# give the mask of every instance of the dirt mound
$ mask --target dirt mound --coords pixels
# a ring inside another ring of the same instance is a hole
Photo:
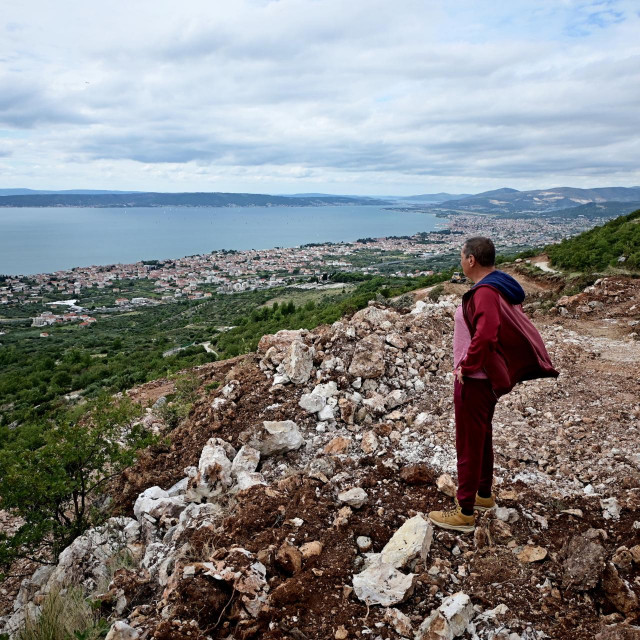
[[[640,589],[640,393],[640,344],[630,335],[606,337],[602,343],[567,326],[568,316],[534,315],[561,378],[525,382],[498,403],[494,421],[498,509],[478,518],[475,535],[457,536],[438,529],[427,552],[402,570],[413,575],[411,589],[392,607],[369,606],[355,595],[353,577],[363,571],[409,517],[451,504],[451,499],[438,491],[435,481],[442,472],[456,477],[451,362],[452,318],[459,298],[445,295],[438,303],[418,301],[411,312],[372,305],[345,320],[310,331],[284,332],[263,339],[258,353],[199,368],[201,394],[186,421],[171,433],[169,443],[146,452],[114,487],[114,500],[129,531],[135,530],[140,566],[114,582],[102,606],[149,638],[239,638],[294,639],[426,637],[429,616],[460,591],[476,606],[464,610],[473,620],[459,638],[591,638],[604,627],[637,620]],[[605,297],[621,319],[636,312],[618,281],[609,281],[584,294]],[[158,386],[140,390],[135,397],[151,400]],[[127,584],[135,585],[146,601],[127,595]],[[633,355],[626,359],[606,359],[613,352]]]

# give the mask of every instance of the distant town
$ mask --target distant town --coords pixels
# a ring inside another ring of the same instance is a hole
[[[221,251],[169,260],[82,267],[31,276],[2,276],[0,283],[0,304],[6,308],[37,304],[51,307],[32,316],[32,327],[44,327],[64,323],[77,323],[86,327],[97,321],[95,315],[130,311],[135,307],[170,303],[182,299],[196,300],[212,297],[213,293],[224,294],[279,287],[325,288],[343,286],[329,281],[328,274],[337,272],[408,277],[418,277],[433,274],[433,269],[424,267],[421,262],[457,252],[464,238],[479,234],[492,236],[500,253],[511,253],[532,246],[543,246],[574,235],[603,222],[599,219],[574,218],[510,219],[473,215],[450,215],[447,228],[408,237],[364,238],[356,242],[332,243],[263,250]],[[78,301],[85,298],[90,291],[109,293],[110,303],[87,310]],[[146,281],[148,295],[126,295],[132,287],[123,287],[122,282]]]

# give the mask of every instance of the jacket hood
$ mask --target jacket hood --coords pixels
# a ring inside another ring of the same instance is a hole
[[[474,289],[480,286],[488,285],[500,291],[510,303],[515,305],[520,304],[525,300],[525,293],[518,281],[508,274],[499,270],[494,270],[479,281],[472,289]]]

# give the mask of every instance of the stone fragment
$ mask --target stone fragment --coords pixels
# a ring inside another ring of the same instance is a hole
[[[361,447],[363,452],[367,454],[371,454],[375,452],[378,448],[378,439],[376,435],[375,431],[368,431],[362,436]]]
[[[563,513],[574,516],[579,518],[583,518],[584,516],[583,512],[581,509],[577,508],[573,509],[574,508],[570,509],[566,509],[561,511],[561,513]]]
[[[400,474],[401,479],[406,483],[412,485],[423,485],[431,483],[433,480],[433,474],[429,467],[424,464],[414,464],[405,466],[401,469]]]
[[[387,410],[393,409],[407,402],[407,393],[403,390],[397,389],[390,392],[384,399]]]
[[[185,497],[188,502],[197,502],[219,496],[229,488],[232,483],[231,468],[232,464],[227,455],[227,448],[216,438],[211,438],[202,450],[196,475],[189,482]]]
[[[338,393],[337,383],[333,380],[321,384],[317,384],[314,388],[312,392],[313,395],[318,395],[327,399],[331,397],[336,396]]]
[[[352,514],[352,509],[348,506],[344,506],[338,510],[338,513],[336,517],[333,522],[333,527],[339,527],[344,526],[348,524],[349,518]]]
[[[513,508],[503,507],[497,507],[494,509],[495,517],[499,520],[505,522],[513,523],[519,520],[519,514],[517,510]]]
[[[317,414],[319,420],[323,421],[327,421],[335,419],[335,408],[329,405],[325,405]]]
[[[275,348],[276,352],[285,352],[295,340],[300,340],[309,332],[306,330],[281,330],[274,334],[264,335],[260,340],[257,347],[257,352],[266,354],[271,347]]]
[[[627,570],[631,568],[633,560],[632,555],[628,548],[624,546],[618,548],[612,558],[612,562],[620,569]]]
[[[464,634],[466,628],[475,615],[475,611],[468,595],[462,592],[458,592],[444,599],[441,605],[428,616],[421,625],[414,640],[451,640]]]
[[[231,472],[232,476],[236,476],[241,472],[252,473],[256,471],[260,460],[260,452],[249,445],[243,445],[233,460],[231,467]]]
[[[516,556],[521,562],[526,563],[531,563],[540,561],[546,558],[548,554],[547,550],[542,547],[538,546],[530,545],[525,545],[521,551]]]
[[[384,353],[384,345],[382,340],[377,334],[369,334],[357,343],[351,363],[348,372],[355,377],[360,377],[364,379],[373,378],[377,378],[383,375],[385,370]]]
[[[300,448],[304,442],[304,440],[295,422],[291,420],[286,420],[282,421],[263,421],[263,427],[255,444],[255,448],[259,450],[262,455],[268,456],[285,453]]]
[[[383,563],[376,563],[362,572],[353,576],[353,585],[356,596],[364,602],[370,605],[378,604],[387,607],[402,602],[411,595],[417,578],[416,574],[403,574],[391,565]]]
[[[561,552],[565,559],[562,566],[562,584],[564,588],[569,588],[579,591],[588,591],[596,586],[604,570],[604,564],[606,553],[604,548],[598,540],[597,535],[593,535],[589,532],[597,533],[593,528],[583,534],[573,536]]]
[[[630,549],[630,553],[632,557],[633,562],[636,564],[640,564],[640,544],[634,546]]]
[[[355,402],[346,398],[339,398],[338,405],[340,413],[340,417],[342,421],[350,425],[353,425],[357,406]]]
[[[337,436],[330,441],[325,446],[323,450],[325,454],[332,455],[341,454],[345,453],[348,449],[351,443],[351,439],[346,437],[341,436]]]
[[[440,475],[436,481],[436,485],[439,490],[446,495],[450,497],[455,497],[457,487],[448,472]]]
[[[318,556],[322,553],[323,547],[322,542],[318,541],[313,541],[301,545],[300,549],[303,559],[308,559],[312,557]]]
[[[137,640],[140,636],[140,632],[122,621],[118,621],[113,624],[104,640]]]
[[[419,515],[406,520],[403,524],[395,533],[379,554],[380,560],[384,563],[390,564],[396,568],[403,568],[416,559],[426,559],[432,542],[433,534],[433,528],[431,524]]]
[[[369,398],[364,399],[362,403],[364,408],[368,409],[372,413],[376,415],[383,415],[386,411],[386,407],[384,397],[380,394],[376,392],[372,392]]]
[[[600,500],[600,504],[603,511],[603,518],[608,519],[618,520],[620,517],[620,507],[616,498],[614,497],[610,497],[608,498]]]
[[[159,487],[155,486],[147,489],[138,496],[134,505],[134,515],[140,523],[146,514],[155,520],[159,520],[178,517],[183,509],[186,507],[185,499],[180,495],[171,497],[168,492],[163,490]]]
[[[301,570],[302,566],[303,555],[300,550],[292,545],[285,543],[280,548],[276,554],[275,558],[278,565],[285,571],[290,574],[296,574]]]
[[[626,623],[620,623],[622,624],[604,625],[599,633],[595,635],[595,640],[640,640],[640,627],[636,626],[632,626]]]
[[[625,580],[621,578],[613,563],[607,562],[602,577],[602,587],[608,601],[619,611],[628,617],[638,609],[638,599],[636,595]]]
[[[284,360],[285,373],[294,384],[298,385],[306,383],[309,379],[313,366],[313,362],[314,348],[306,345],[300,340],[296,340],[291,343]]]
[[[407,341],[399,334],[395,332],[387,334],[385,339],[387,343],[399,349],[405,349],[408,345]]]
[[[367,502],[368,496],[365,490],[361,488],[353,488],[337,494],[339,501],[357,509]]]
[[[370,550],[372,546],[372,541],[369,537],[365,536],[358,536],[356,540],[356,544],[361,552],[365,552]]]
[[[334,636],[335,640],[346,640],[348,637],[348,632],[344,626],[345,625],[340,625],[336,630]]]
[[[326,404],[326,398],[320,395],[313,393],[303,394],[299,400],[298,405],[305,410],[310,413],[315,413],[321,410]]]
[[[397,609],[395,608],[387,608],[385,612],[384,621],[399,635],[406,638],[413,636],[413,630],[410,618]]]

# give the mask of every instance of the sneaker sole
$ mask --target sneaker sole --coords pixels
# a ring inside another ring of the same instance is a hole
[[[475,525],[451,525],[434,520],[430,517],[429,519],[434,525],[444,529],[463,532],[468,533],[475,531]]]

